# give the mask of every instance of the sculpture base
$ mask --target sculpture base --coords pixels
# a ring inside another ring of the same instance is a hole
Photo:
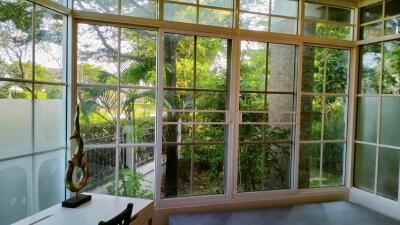
[[[66,200],[62,202],[62,207],[71,208],[75,208],[91,200],[91,195],[89,195],[77,194],[77,195]]]

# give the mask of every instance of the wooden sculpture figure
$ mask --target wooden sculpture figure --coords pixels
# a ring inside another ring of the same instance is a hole
[[[82,195],[77,193],[85,187],[88,181],[89,174],[88,169],[88,162],[86,154],[84,151],[84,146],[82,138],[80,134],[80,128],[79,117],[80,113],[79,109],[79,105],[77,105],[75,119],[75,126],[74,131],[70,139],[71,140],[75,139],[77,148],[71,160],[68,161],[68,166],[65,177],[65,184],[66,188],[72,192],[76,192],[76,196],[69,199],[63,202],[63,207],[67,207],[74,208],[79,205],[90,200],[92,196],[88,195]]]

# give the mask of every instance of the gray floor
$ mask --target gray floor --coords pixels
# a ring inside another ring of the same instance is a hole
[[[188,214],[174,215],[169,218],[169,225],[400,225],[400,222],[371,210],[349,202],[332,202],[316,204],[299,205],[290,207],[261,209],[218,213]]]

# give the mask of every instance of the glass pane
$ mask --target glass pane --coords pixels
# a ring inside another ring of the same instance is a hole
[[[65,168],[66,163],[65,160],[65,149],[63,149],[58,151],[41,154],[34,156],[34,164],[36,169],[34,171],[34,179],[38,186],[37,192],[39,211],[44,210],[54,205],[59,203],[65,199],[65,188],[64,184]]]
[[[200,7],[199,16],[199,24],[210,25],[214,26],[227,27],[232,27],[232,21],[233,15],[232,11],[223,10],[219,10],[207,8]]]
[[[144,89],[133,89],[125,88],[121,89],[120,100],[120,130],[121,138],[120,142],[128,144],[131,143],[154,143],[155,137],[155,94],[154,90]]]
[[[301,189],[319,187],[321,186],[320,166],[321,148],[321,144],[300,144],[299,167],[299,180],[298,187]]]
[[[163,128],[163,142],[166,143],[186,143],[193,142],[194,129],[193,126],[195,125],[189,125],[173,124],[171,125],[164,125]]]
[[[196,112],[195,115],[195,121],[198,122],[224,122],[226,121],[226,117],[225,113],[221,113],[207,112]]]
[[[263,141],[267,141],[265,137],[266,135],[266,133],[267,125],[252,125],[243,124],[239,125],[239,141],[242,142],[252,142]]]
[[[356,140],[363,141],[375,143],[377,138],[377,129],[378,101],[378,97],[358,97],[357,120],[357,132]]]
[[[326,61],[326,77],[325,92],[332,93],[347,93],[347,86],[349,74],[349,67],[350,51],[348,50],[336,49],[330,48],[327,50]]]
[[[315,19],[326,20],[327,6],[313,3],[307,3],[306,1],[305,6],[305,18],[311,19]]]
[[[218,92],[202,91],[200,92],[196,92],[196,104],[195,108],[198,110],[224,110],[228,108],[226,104],[227,104],[227,100],[226,93],[224,92]]]
[[[324,144],[323,158],[322,169],[322,186],[339,186],[344,184],[343,163],[344,165],[344,153],[345,145],[343,144],[329,143],[331,144]]]
[[[199,3],[201,5],[213,6],[227,8],[233,8],[233,0],[200,0]]]
[[[168,110],[183,109],[192,109],[194,108],[194,104],[193,99],[194,101],[194,96],[193,92],[187,91],[168,91],[164,90],[163,92],[164,96],[164,108],[167,108]]]
[[[353,27],[351,26],[340,25],[321,22],[317,22],[305,21],[304,27],[304,31],[305,35],[312,36],[314,36],[324,38],[329,38],[343,40],[353,40]]]
[[[125,84],[145,86],[155,86],[157,78],[156,73],[156,33],[151,31],[133,29],[129,29],[121,28],[121,40],[120,47],[121,45],[120,60],[120,83]]]
[[[376,43],[374,44],[366,45],[362,46],[360,51],[362,56],[361,59],[360,79],[359,86],[359,93],[370,94],[374,94],[379,93],[380,84],[381,56],[381,43]]]
[[[377,190],[377,194],[397,201],[398,197],[399,183],[399,173],[400,155],[400,151],[395,149],[385,148],[380,148],[379,151],[378,167]]]
[[[262,191],[268,190],[289,189],[290,187],[290,165],[291,145],[287,144],[279,144],[271,143],[266,145],[250,144],[240,146],[239,167],[239,192]]]
[[[17,159],[4,161],[0,162],[0,199],[1,197],[0,206],[0,222],[3,224],[10,224],[22,219],[30,215],[31,210],[33,186],[32,180],[33,180],[32,176],[33,161],[31,156]]]
[[[385,3],[385,17],[389,17],[394,16],[400,14],[400,1],[396,0],[387,0]]]
[[[392,18],[385,21],[385,33],[383,34],[387,35],[398,34],[400,33],[400,17],[396,17],[398,18]]]
[[[276,17],[271,17],[271,32],[283,33],[290,34],[296,34],[297,32],[297,20],[292,19],[288,19]]]
[[[292,139],[292,125],[255,125],[241,124],[239,127],[239,141],[242,142],[279,142],[286,141],[290,142]],[[265,120],[268,121],[268,119]]]
[[[96,25],[80,24],[78,26],[78,57],[77,61],[78,67],[77,69],[78,83],[114,84],[116,84],[118,80],[117,76],[118,74],[118,31],[116,27],[98,26]]]
[[[316,96],[302,96],[301,109],[301,116],[300,120],[301,125],[300,132],[300,140],[321,140],[322,125],[321,122],[322,101],[322,97]]]
[[[0,81],[0,133],[3,135],[0,135],[0,158],[6,157],[17,156],[32,153],[32,88],[32,84]]]
[[[194,113],[192,112],[187,113],[177,112],[170,112],[168,109],[164,108],[164,111],[167,112],[167,113],[163,115],[163,121],[166,122],[176,122],[180,121],[185,122],[189,122],[194,121],[194,116],[193,118]]]
[[[294,97],[293,95],[273,94],[267,94],[267,110],[273,112],[289,112],[294,111],[293,108]]]
[[[241,144],[239,150],[239,154],[238,165],[239,169],[238,174],[238,192],[247,192],[263,190],[261,186],[263,177],[263,159],[262,157],[263,153],[264,145],[258,144]]]
[[[242,93],[240,94],[239,105],[239,110],[265,110],[266,108],[266,99],[265,101],[266,96],[264,94],[252,93]]]
[[[383,144],[396,146],[400,146],[400,140],[398,136],[398,132],[400,127],[400,122],[398,118],[400,111],[400,97],[390,96],[392,97],[382,97],[381,117],[380,128],[380,143]]]
[[[241,12],[240,15],[240,28],[243,29],[259,31],[268,31],[269,24],[268,26],[269,17],[267,15],[263,15],[248,13]]]
[[[27,1],[6,1],[2,0],[0,3],[2,9],[0,25],[0,77],[24,79],[32,79],[32,4]]]
[[[195,125],[195,132],[194,136],[195,136],[194,141],[197,142],[224,142],[225,138],[225,125]]]
[[[86,152],[88,160],[88,169],[90,172],[87,186],[84,187],[83,191],[98,194],[115,195],[115,191],[116,156],[116,148],[92,148],[90,149],[86,149]],[[120,150],[120,155],[122,155],[122,150]]]
[[[324,140],[346,140],[346,134],[347,106],[347,97],[341,97],[327,96],[325,97],[324,128]]]
[[[82,138],[86,144],[95,144],[116,143],[116,135],[117,105],[117,93],[116,89],[97,87],[80,87],[78,90],[78,99],[80,106],[80,118]]]
[[[194,57],[195,51],[194,40],[193,36],[174,34],[166,34],[164,40],[164,74],[163,83],[164,87],[172,87],[193,88],[194,82],[194,64],[195,66]]]
[[[120,149],[120,153],[119,168],[120,168],[118,177],[119,187],[117,191],[118,196],[122,196],[129,197],[145,199],[153,199],[154,187],[154,171],[155,167],[154,160],[154,147],[125,147]],[[114,183],[110,182],[107,187],[108,193],[113,195],[115,191]]]
[[[361,8],[361,23],[365,23],[371,21],[380,19],[382,16],[382,3],[378,3],[380,4],[377,4]]]
[[[101,13],[103,13],[118,14],[118,0],[106,0],[108,1],[100,0],[75,0],[73,1],[74,5],[74,9],[87,11],[91,11]]]
[[[269,66],[268,83],[267,85],[268,91],[287,92],[293,92],[294,88],[296,68],[296,47],[292,45],[278,44],[274,44],[270,43],[269,46],[269,54],[268,58],[269,62],[268,64]],[[260,57],[263,58],[264,56]]]
[[[400,46],[400,40],[395,40],[393,41],[385,42],[384,45],[384,64],[382,92],[385,94],[400,94],[400,68],[399,64]]]
[[[333,21],[338,22],[352,24],[353,22],[353,14],[351,9],[338,8],[334,7],[329,7],[329,11],[328,18],[329,21]]]
[[[276,123],[289,123],[293,122],[293,113],[279,113],[279,111],[276,113],[243,113],[246,111],[243,111],[242,116],[242,122],[268,122],[268,121]]]
[[[298,0],[272,0],[271,5],[271,14],[276,15],[289,16],[293,17],[297,17],[298,9]]]
[[[180,2],[187,3],[196,4],[197,0],[173,0],[176,2]]]
[[[138,17],[149,18],[156,19],[157,17],[157,0],[121,0],[121,15],[124,15]]]
[[[267,44],[261,42],[241,41],[241,55],[240,78],[240,90],[265,91],[266,87],[266,78]],[[273,73],[274,80],[283,80],[279,74],[280,70],[278,71],[274,71],[282,68],[274,68]],[[274,56],[272,60],[276,62],[285,57],[279,54]],[[273,47],[274,51],[278,51],[279,47]],[[275,46],[280,46],[279,44]],[[288,76],[284,76],[285,78]]]
[[[166,161],[166,168],[163,174],[162,194],[162,198],[181,196],[206,195],[209,194],[224,194],[224,153],[225,155],[224,145],[213,145],[191,146],[187,145],[183,146],[169,145],[163,145],[163,157]]]
[[[227,42],[225,39],[204,37],[197,37],[196,62],[196,88],[215,89],[226,89],[227,71],[228,58],[227,53]]]
[[[270,9],[270,1],[272,0],[241,0],[240,3],[240,10],[243,10],[251,12],[256,12],[261,13],[268,14]]]
[[[354,179],[354,186],[359,188],[370,192],[374,192],[375,175],[375,171],[376,165],[375,167],[376,155],[376,147],[371,145],[357,144],[356,143],[355,156]]]
[[[66,146],[66,105],[65,88],[64,86],[46,85],[36,85],[35,89],[34,116],[34,121],[35,151],[51,150]]]
[[[196,7],[169,3],[165,3],[164,6],[164,20],[174,21],[178,22],[195,23],[196,23]]]
[[[308,46],[304,46],[303,57],[303,62],[302,69],[303,67],[302,86],[302,91],[306,92],[323,93],[324,73],[325,73],[324,64],[326,53],[326,49],[318,47]]]
[[[266,140],[274,142],[275,141],[288,141],[288,142],[292,141],[292,128],[294,128],[290,125],[268,125],[266,132]],[[270,118],[273,116],[271,115],[267,115],[269,116],[268,120],[270,121],[268,122],[274,122],[274,118]]]
[[[63,23],[64,19],[65,19],[63,15],[54,12],[44,7],[36,6],[36,20],[39,26],[36,30],[35,41],[35,81],[46,81],[61,82],[65,80],[64,75],[64,53],[63,44],[66,40],[64,36],[66,27]]]
[[[196,146],[194,151],[193,166],[193,170],[192,174],[193,178],[193,191],[192,195],[215,194],[223,194],[224,192],[224,145],[204,145],[202,146]]]
[[[376,37],[380,37],[382,34],[382,24],[381,22],[377,22],[379,23],[375,23],[366,25],[360,27],[360,35],[361,39],[367,39]]]
[[[50,1],[56,2],[63,5],[67,5],[67,0],[52,0]]]

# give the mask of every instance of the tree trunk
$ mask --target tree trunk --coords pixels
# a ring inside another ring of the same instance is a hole
[[[178,166],[178,154],[176,145],[164,145],[163,150],[166,154],[166,161],[165,184],[165,197],[173,196],[177,196],[178,188],[177,189]],[[176,87],[176,72],[177,48],[177,44],[179,40],[179,36],[175,35],[165,35],[164,54],[164,60],[166,69],[165,72],[166,77],[165,82],[166,80],[165,86],[172,87]],[[164,129],[163,134],[166,142],[177,142],[177,125],[169,125]],[[177,98],[175,94],[170,94],[172,95],[164,96],[172,108],[176,108],[177,104]],[[167,121],[173,122],[177,122],[178,120],[176,113],[169,112],[167,115]]]
[[[303,59],[302,74],[303,72],[302,81],[302,89],[308,92],[312,92],[314,83],[314,48],[305,46],[303,53]],[[300,133],[300,140],[309,140],[312,133],[312,98],[302,98],[301,103],[301,115],[300,126],[302,131],[304,131]],[[309,188],[310,184],[310,154],[302,154],[300,151],[299,160],[299,177],[298,188]],[[301,151],[301,145],[300,148]]]

